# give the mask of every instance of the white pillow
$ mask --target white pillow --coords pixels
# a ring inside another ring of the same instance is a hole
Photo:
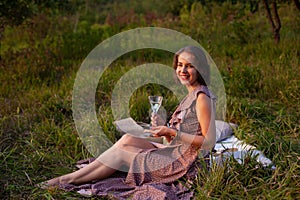
[[[234,129],[235,129],[239,126],[238,125],[233,123],[229,123],[219,120],[215,120],[216,130],[216,142],[219,142],[233,135]]]

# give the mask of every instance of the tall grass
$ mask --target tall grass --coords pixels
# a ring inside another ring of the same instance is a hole
[[[281,42],[278,46],[273,43],[270,27],[261,8],[255,13],[251,13],[241,4],[211,4],[204,6],[199,3],[181,8],[178,16],[167,15],[166,17],[144,14],[138,15],[141,19],[128,24],[118,24],[118,15],[114,24],[108,24],[104,21],[90,20],[90,13],[86,16],[82,14],[77,23],[76,16],[65,16],[40,14],[25,21],[20,26],[6,26],[1,44],[0,89],[0,169],[1,173],[0,186],[0,199],[83,199],[80,195],[54,190],[43,190],[36,188],[35,184],[45,180],[74,170],[74,163],[78,160],[91,156],[80,140],[72,118],[72,89],[77,71],[82,61],[99,42],[121,31],[140,26],[159,26],[173,29],[187,34],[198,41],[209,52],[216,63],[223,77],[227,95],[227,107],[226,120],[239,124],[236,136],[255,146],[273,160],[277,167],[275,171],[265,170],[250,157],[244,165],[239,164],[232,160],[224,167],[213,166],[211,173],[199,172],[199,180],[194,184],[195,198],[208,199],[296,199],[300,197],[299,170],[300,95],[299,86],[299,43],[300,15],[293,5],[281,3],[279,10],[282,21]],[[148,62],[158,62],[171,65],[172,55],[165,52],[149,50],[144,50],[131,53],[120,58],[105,72],[100,81],[96,96],[97,115],[100,124],[109,139],[115,142],[120,136],[113,124],[113,118],[110,106],[111,94],[115,84],[122,75],[135,66]],[[130,102],[130,115],[138,121],[148,122],[149,106],[147,96],[151,94],[160,94],[165,97],[164,106],[170,114],[174,109],[178,101],[168,89],[154,84],[148,84],[135,91]]]

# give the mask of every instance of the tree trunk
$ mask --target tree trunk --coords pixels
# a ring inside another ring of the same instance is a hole
[[[267,16],[272,27],[274,39],[277,44],[280,42],[280,35],[281,23],[280,18],[278,14],[277,5],[276,0],[273,0],[272,5],[272,9],[275,20],[274,22],[273,17],[270,9],[269,6],[268,0],[263,0],[264,4],[267,14]]]
[[[298,10],[300,11],[300,4],[299,0],[294,0],[294,2]]]

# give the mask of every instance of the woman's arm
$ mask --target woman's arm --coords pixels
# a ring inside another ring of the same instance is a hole
[[[197,98],[196,107],[196,111],[198,120],[200,124],[202,135],[201,139],[197,138],[194,139],[196,140],[200,140],[196,142],[202,149],[211,150],[215,144],[216,140],[216,133],[215,120],[214,105],[211,99],[206,95],[202,93],[200,93]]]
[[[180,138],[183,142],[188,143],[198,148],[200,148],[210,150],[215,144],[215,133],[216,129],[215,126],[215,119],[213,111],[213,103],[212,103],[210,98],[204,94],[200,93],[197,98],[196,107],[197,118],[200,124],[202,132],[202,136],[187,134],[189,133],[180,132]],[[153,127],[151,131],[154,137],[157,136],[155,137],[165,136],[168,141],[170,141],[172,137],[174,137],[178,134],[177,130],[169,128],[165,126],[156,126],[158,127]]]

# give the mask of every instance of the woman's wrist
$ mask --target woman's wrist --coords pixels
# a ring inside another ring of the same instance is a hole
[[[181,138],[182,132],[179,130],[176,131],[175,139],[180,140]]]
[[[178,130],[174,129],[171,130],[173,130],[171,134],[171,138],[174,139],[180,139],[182,134],[183,133]]]
[[[170,127],[171,130],[170,134],[171,132],[170,137],[173,138],[175,137],[177,133],[176,129],[172,128],[171,129]]]

